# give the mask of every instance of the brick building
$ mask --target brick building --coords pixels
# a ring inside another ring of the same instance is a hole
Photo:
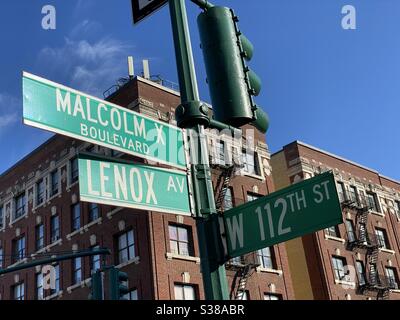
[[[273,170],[273,176],[276,189],[282,188],[325,171],[332,170],[336,178],[338,194],[342,205],[343,217],[343,224],[289,241],[286,244],[294,290],[296,299],[400,299],[399,281],[400,263],[400,183],[384,176],[375,171],[353,162],[301,142],[296,141],[287,145],[270,157]]]
[[[55,135],[0,176],[0,268],[5,268],[58,253],[97,247],[106,247],[112,249],[112,255],[106,257],[104,262],[108,265],[114,264],[129,275],[128,285],[131,290],[126,299],[204,299],[200,269],[200,262],[195,223],[194,219],[190,217],[79,202],[77,155],[81,150],[115,157],[132,158],[105,148],[88,144],[59,135]],[[209,134],[210,150],[217,150],[211,154],[214,160],[229,151],[236,150],[241,160],[241,171],[245,174],[235,176],[229,166],[214,164],[212,169],[216,196],[220,201],[220,211],[274,191],[269,161],[270,155],[263,135],[256,132],[253,155],[242,154],[242,146],[228,141],[222,142]],[[240,258],[235,259],[226,264],[227,274],[232,297],[255,299],[294,299],[285,246],[281,244]],[[101,266],[102,260],[99,256],[64,261],[53,265],[56,271],[56,289],[44,290],[41,268],[33,268],[0,276],[0,299],[88,299],[89,285],[92,272]],[[140,77],[134,77],[119,87],[107,100],[163,121],[174,123],[174,110],[180,101],[179,94],[163,85]],[[242,277],[247,279],[245,288],[238,290],[238,283]],[[106,281],[105,285],[106,297],[108,288]]]

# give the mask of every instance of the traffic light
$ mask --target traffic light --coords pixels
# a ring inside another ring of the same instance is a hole
[[[254,47],[251,43],[240,31],[238,25],[238,18],[230,8],[214,6],[201,13],[198,18],[198,24],[208,83],[213,110],[215,120],[237,127],[250,123],[263,133],[267,131],[269,123],[268,115],[258,106],[254,103],[254,96],[258,95],[261,89],[261,80],[246,64],[253,56]]]
[[[91,291],[89,295],[89,300],[103,300],[103,293],[102,278],[102,274],[98,269],[92,276],[90,284],[90,286],[89,286]]]
[[[129,290],[126,284],[128,277],[127,273],[123,272],[122,272],[118,269],[114,267],[113,266],[110,270],[109,276],[110,286],[110,299],[113,300],[123,300],[122,297],[123,296],[129,292]]]

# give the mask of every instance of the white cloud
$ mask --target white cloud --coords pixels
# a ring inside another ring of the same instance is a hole
[[[69,33],[69,37],[75,39],[73,38],[78,38],[83,36],[81,35],[90,35],[95,34],[101,32],[102,28],[102,27],[101,23],[95,21],[87,20],[89,19],[84,19],[84,20],[77,24]]]
[[[51,77],[67,82],[66,84],[85,92],[99,96],[119,78],[127,73],[126,66],[126,58],[132,48],[128,45],[120,41],[109,38],[104,38],[95,42],[91,42],[87,40],[74,40],[69,38],[65,38],[63,46],[56,48],[46,47],[41,50],[39,54],[39,64],[45,66],[49,72]]]
[[[4,93],[0,93],[0,130],[4,129],[9,126],[17,122],[21,115],[21,112],[22,108],[20,102],[20,100],[8,94]]]

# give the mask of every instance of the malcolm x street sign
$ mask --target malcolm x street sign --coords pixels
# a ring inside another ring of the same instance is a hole
[[[182,169],[186,169],[183,131],[176,127],[111,103],[25,72],[23,76],[23,118],[25,124],[57,133],[106,147],[136,156]]]
[[[115,158],[100,157],[85,153],[79,155],[79,176],[80,198],[83,201],[132,208],[184,215],[191,215],[187,175],[184,171],[166,169],[139,164],[134,164],[125,162],[121,159],[115,160]]]
[[[333,173],[328,172],[273,193],[264,197],[226,211],[223,216],[226,239],[228,258],[232,258],[264,248],[310,233],[342,223],[342,212],[336,189]]]

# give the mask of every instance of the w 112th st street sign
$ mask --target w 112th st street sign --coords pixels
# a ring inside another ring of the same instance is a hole
[[[189,197],[187,175],[183,171],[165,169],[138,164],[123,163],[121,159],[117,162],[114,158],[109,158],[94,156],[90,154],[81,154],[79,157],[79,175],[80,199],[84,201],[124,207],[133,208],[185,215],[191,215]]]
[[[138,23],[139,22],[143,19],[157,10],[168,2],[168,0],[131,0],[134,24]]]
[[[256,200],[226,211],[223,216],[228,254],[229,258],[235,257],[248,253],[310,233],[342,223],[342,212],[336,189],[333,173],[327,172]]]
[[[186,169],[185,160],[183,131],[176,127],[147,117],[127,109],[42,78],[23,72],[23,116],[25,124],[58,133],[140,157],[179,168]]]

